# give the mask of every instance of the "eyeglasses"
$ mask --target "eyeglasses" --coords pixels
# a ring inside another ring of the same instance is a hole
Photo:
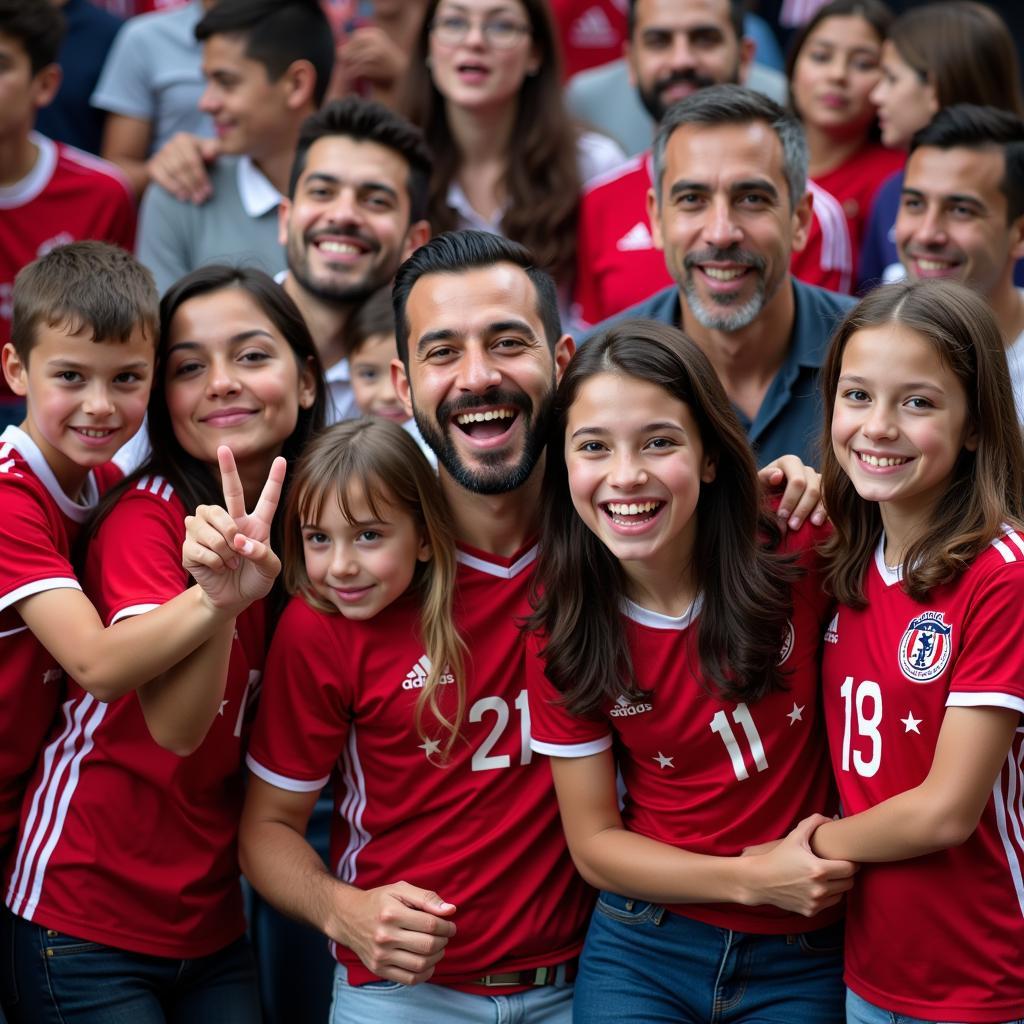
[[[501,17],[497,17],[477,23],[487,43],[497,49],[510,49],[516,46],[522,37],[532,35],[532,28],[517,21]],[[431,29],[438,42],[447,46],[455,46],[463,42],[475,22],[462,15],[453,14],[435,18],[431,23]]]

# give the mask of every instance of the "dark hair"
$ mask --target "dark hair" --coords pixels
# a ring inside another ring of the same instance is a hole
[[[546,672],[573,714],[595,714],[606,701],[641,695],[620,613],[627,583],[620,562],[575,513],[570,495],[563,446],[568,414],[583,385],[597,374],[612,373],[655,384],[686,405],[698,424],[705,454],[715,462],[715,481],[701,485],[697,508],[697,534],[693,553],[695,576],[703,601],[697,632],[700,667],[707,681],[728,699],[757,699],[784,685],[778,662],[790,611],[789,583],[795,573],[788,560],[765,551],[758,534],[778,540],[777,525],[763,512],[755,461],[747,438],[709,360],[692,341],[675,328],[654,321],[629,319],[616,323],[581,347],[569,363],[557,391],[543,486],[541,545],[529,628],[540,631],[545,643]]]
[[[486,232],[467,230],[442,233],[417,249],[398,269],[393,290],[394,322],[398,354],[408,369],[409,362],[408,346],[410,326],[406,313],[408,297],[413,287],[422,276],[433,274],[456,274],[506,263],[516,266],[523,270],[533,285],[537,296],[537,309],[549,348],[553,351],[562,333],[556,287],[551,276],[537,267],[529,251],[517,242]]]
[[[365,301],[358,306],[347,320],[342,333],[342,351],[345,358],[351,359],[368,339],[377,336],[394,336],[395,330],[394,311],[390,286],[384,286],[371,294]]]
[[[563,282],[575,272],[577,222],[581,190],[576,148],[578,135],[564,106],[559,44],[547,0],[520,0],[529,18],[533,45],[540,57],[537,72],[525,78],[519,90],[516,116],[506,157],[502,184],[508,201],[501,222],[501,233],[528,247],[534,254],[538,265]],[[432,23],[439,0],[429,0],[406,77],[402,107],[411,121],[419,126],[430,141],[436,160],[430,186],[429,219],[435,232],[458,228],[458,217],[447,201],[448,189],[457,176],[462,156],[448,124],[445,101],[434,84],[428,60]]]
[[[230,288],[240,288],[251,297],[288,343],[301,370],[308,368],[314,377],[315,399],[309,409],[299,409],[296,427],[283,445],[281,453],[291,464],[301,453],[309,439],[325,425],[328,398],[318,353],[301,314],[288,294],[266,274],[253,268],[209,265],[190,272],[169,288],[160,303],[161,344],[158,350],[154,382],[147,413],[151,451],[145,462],[123,482],[102,498],[89,532],[93,534],[122,493],[134,486],[142,475],[160,475],[170,483],[182,501],[187,514],[193,514],[199,504],[224,504],[218,473],[187,452],[177,440],[166,397],[167,347],[172,320],[182,305],[191,299]],[[271,543],[280,551],[279,527],[276,522]]]
[[[654,143],[653,156],[657,202],[660,206],[665,167],[665,154],[669,140],[677,129],[692,124],[712,127],[763,122],[773,130],[779,139],[783,156],[783,168],[792,207],[796,205],[806,192],[808,150],[802,126],[795,116],[764,95],[745,87],[733,84],[722,84],[701,89],[670,107],[660,123]]]
[[[925,81],[933,85],[939,108],[961,103],[994,106],[1024,115],[1016,47],[1012,37],[998,13],[987,5],[966,0],[943,0],[907,10],[892,22],[888,38],[905,62]]]
[[[156,345],[158,331],[158,295],[151,272],[126,251],[107,242],[82,241],[58,247],[24,267],[17,275],[14,283],[11,341],[21,361],[27,365],[40,324],[62,328],[71,335],[89,329],[95,342],[127,341],[138,328]]]
[[[1007,199],[1007,222],[1011,223],[1024,213],[1024,118],[1005,110],[968,104],[956,104],[939,111],[930,123],[914,135],[910,147],[910,154],[923,145],[944,150],[959,147],[981,150],[990,147],[1001,148],[1005,163],[1000,189]]]
[[[729,19],[738,40],[742,39],[745,34],[744,21],[749,5],[748,0],[727,0],[729,11]],[[636,8],[639,0],[629,0],[627,15],[627,38],[632,39],[636,26]]]
[[[1024,523],[1024,451],[1002,339],[990,306],[970,289],[953,282],[920,281],[891,284],[872,291],[847,314],[832,340],[821,376],[825,409],[825,425],[822,440],[822,469],[824,496],[835,530],[824,547],[829,590],[845,605],[864,607],[863,575],[883,529],[878,503],[861,499],[834,452],[831,440],[831,424],[844,351],[851,338],[861,330],[891,325],[912,331],[933,347],[938,359],[953,372],[963,387],[967,403],[967,427],[977,438],[976,450],[960,452],[947,487],[903,561],[903,586],[914,599],[923,601],[934,586],[954,580],[1001,531],[1004,523]]]
[[[315,70],[314,103],[318,107],[324,99],[334,66],[334,42],[330,25],[317,0],[217,0],[216,4],[206,12],[195,28],[195,38],[201,43],[215,35],[240,35],[245,37],[245,56],[263,64],[271,81],[277,81],[296,60],[307,60]]]
[[[289,182],[289,195],[293,198],[299,180],[305,168],[309,150],[314,143],[323,137],[344,136],[358,142],[370,142],[391,150],[403,158],[409,166],[408,188],[410,204],[410,222],[427,218],[428,192],[433,163],[430,152],[419,129],[383,104],[353,96],[329,103],[305,119],[301,127]]]
[[[27,54],[33,76],[46,66],[56,63],[66,27],[65,19],[60,9],[53,3],[42,0],[0,0],[0,33],[19,42]]]

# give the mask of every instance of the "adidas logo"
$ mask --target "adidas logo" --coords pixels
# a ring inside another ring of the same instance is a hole
[[[827,627],[824,637],[825,642],[834,644],[838,643],[838,625],[839,613],[837,612]]]
[[[572,25],[569,34],[569,44],[577,48],[589,48],[596,49],[616,46],[619,42],[619,37],[609,20],[605,12],[599,7],[593,7],[584,12]]]
[[[431,663],[428,657],[424,654],[407,674],[402,684],[404,690],[422,689],[425,684],[431,669]],[[440,680],[441,684],[449,684],[454,682],[454,677],[449,671],[445,671]]]
[[[634,703],[630,701],[624,696],[620,695],[617,699],[614,706],[610,711],[610,717],[629,717],[654,710],[652,704],[648,703]]]
[[[623,252],[632,251],[645,251],[653,248],[653,240],[647,224],[642,221],[636,224],[623,236],[616,242],[616,249]]]

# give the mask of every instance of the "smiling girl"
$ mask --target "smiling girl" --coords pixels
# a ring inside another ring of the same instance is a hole
[[[260,1017],[254,965],[245,935],[235,844],[242,797],[242,751],[265,657],[267,619],[265,566],[245,559],[232,572],[214,577],[198,563],[189,567],[208,595],[237,593],[237,605],[249,607],[168,672],[109,704],[96,705],[71,681],[62,727],[51,737],[31,784],[6,899],[15,917],[14,958],[21,993],[12,1021],[109,1021],[249,1024]],[[273,499],[283,480],[282,455],[293,459],[323,418],[326,397],[315,349],[299,313],[280,287],[259,271],[209,266],[184,277],[163,297],[154,389],[148,411],[152,453],[147,462],[105,500],[86,555],[83,582],[106,624],[153,613],[189,587],[189,573],[181,567],[186,518],[202,503],[228,503],[237,527],[257,541],[270,539]],[[223,463],[231,491],[224,495],[217,448],[226,444],[235,455]]]
[[[846,818],[821,825],[810,841],[820,856],[849,858],[864,865],[848,904],[847,947],[848,1020],[854,1024],[887,1024],[897,1013],[901,1022],[1005,1022],[1024,1018],[1024,845],[1022,838],[1024,653],[1019,637],[1024,581],[1024,457],[1000,334],[987,304],[967,289],[948,283],[926,282],[878,289],[851,311],[834,339],[822,374],[830,436],[823,455],[825,493],[836,529],[826,548],[828,581],[841,605],[825,636],[823,698],[832,756]]]
[[[528,676],[533,750],[549,755],[569,849],[583,877],[601,890],[581,961],[573,1012],[579,1022],[713,1019],[718,1007],[729,1005],[733,1021],[843,1022],[839,901],[852,882],[853,865],[811,856],[806,836],[834,805],[817,697],[817,649],[827,610],[813,575],[801,576],[794,559],[810,565],[808,529],[787,539],[788,556],[768,551],[763,541],[778,535],[764,513],[751,449],[709,361],[691,341],[669,326],[629,319],[590,340],[570,362],[558,391],[548,458],[535,627],[539,632]],[[788,834],[767,853],[741,857],[744,848]],[[625,804],[620,812],[615,768],[626,783]]]

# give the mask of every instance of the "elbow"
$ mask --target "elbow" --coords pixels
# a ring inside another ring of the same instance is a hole
[[[124,695],[125,690],[114,681],[110,679],[107,673],[89,665],[81,664],[74,667],[69,675],[82,689],[98,701],[102,703],[111,703]]]
[[[147,722],[147,726],[151,737],[158,746],[180,758],[185,758],[195,753],[201,745],[205,736],[195,736],[157,729]]]
[[[962,845],[973,835],[978,826],[980,815],[949,814],[934,822],[930,837],[933,841],[933,849],[936,851],[953,848]]]

